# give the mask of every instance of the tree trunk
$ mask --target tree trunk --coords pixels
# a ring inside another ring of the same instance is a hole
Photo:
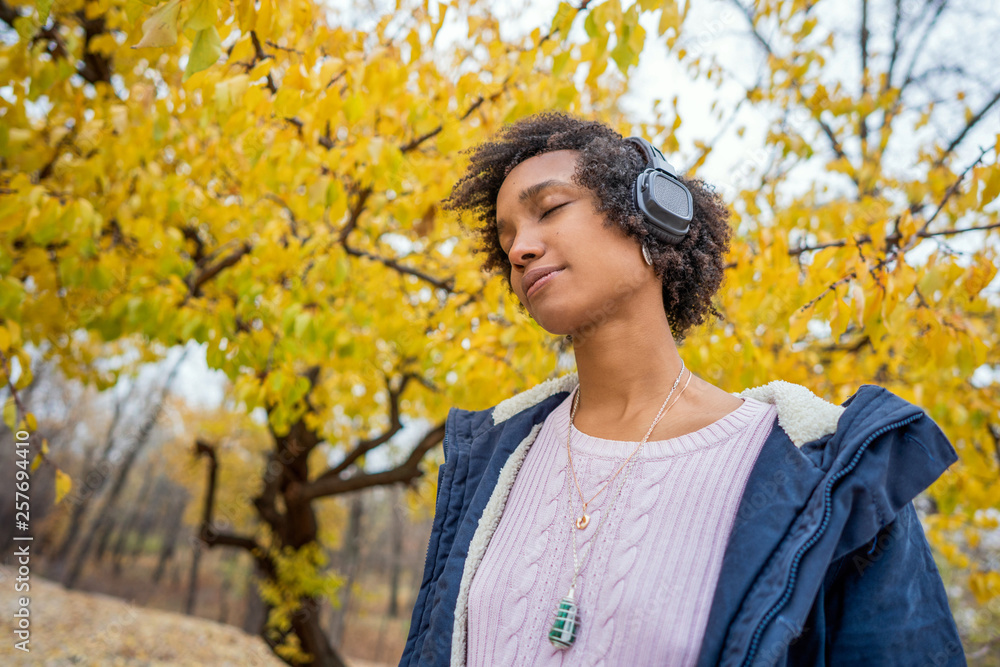
[[[169,512],[170,505],[169,501],[175,491],[170,482],[163,478],[154,490],[153,494],[145,509],[140,516],[136,526],[134,538],[129,549],[124,550],[121,556],[122,563],[126,560],[133,562],[145,551],[145,546],[149,535],[153,528],[160,523],[160,518],[164,511]]]
[[[66,533],[52,560],[55,565],[60,571],[54,574],[61,576],[61,569],[77,540],[80,530],[84,524],[84,516],[90,504],[100,493],[113,469],[110,455],[114,445],[114,432],[120,420],[124,398],[119,398],[115,403],[115,409],[105,437],[105,445],[97,464],[91,467],[89,457],[83,469],[87,471],[83,478],[82,484],[65,499],[74,506],[66,529]]]
[[[357,574],[363,528],[364,507],[362,494],[356,492],[350,500],[349,522],[340,560],[340,568],[345,578],[340,593],[340,604],[339,609],[335,609],[331,621],[331,635],[338,645],[342,644],[346,617],[348,613],[351,601],[353,587]]]
[[[313,656],[313,661],[309,664],[315,667],[346,667],[344,662],[330,644],[324,632],[320,622],[320,601],[312,596],[300,600],[301,607],[292,615],[292,626],[302,645],[303,650]]]
[[[116,520],[113,514],[104,521],[100,523],[100,532],[96,538],[96,547],[94,550],[93,562],[98,563],[102,561],[111,537],[116,527],[123,523]]]
[[[152,475],[146,475],[138,496],[128,517],[119,530],[112,551],[112,568],[115,576],[120,575],[122,557],[125,550],[126,542],[130,536],[134,539],[134,532],[140,516],[146,509],[146,503],[154,488],[158,491],[162,480],[162,475],[157,476],[154,483]]]
[[[405,379],[400,386],[391,389],[392,425],[386,434],[358,443],[342,462],[314,478],[310,474],[308,463],[309,454],[322,438],[301,419],[292,425],[288,432],[280,434],[271,431],[276,447],[270,454],[263,475],[263,489],[252,501],[261,519],[269,527],[272,538],[271,549],[291,548],[297,550],[315,543],[320,549],[316,517],[312,502],[317,499],[371,487],[410,482],[421,474],[419,466],[425,454],[443,438],[444,423],[430,430],[411,451],[405,462],[387,471],[369,474],[361,470],[347,477],[342,474],[353,468],[366,452],[387,441],[400,426],[397,399],[405,384]],[[237,546],[250,552],[264,577],[273,582],[278,580],[277,567],[268,549],[259,544],[254,536],[229,533],[213,523],[214,496],[218,463],[213,445],[197,440],[196,453],[207,457],[210,461],[208,483],[199,539],[210,548],[217,546]],[[303,651],[312,656],[305,667],[340,667],[344,663],[323,632],[321,621],[322,600],[306,594],[298,600],[299,608],[291,617],[291,626]],[[363,508],[360,497],[356,495],[352,509],[351,561],[355,564],[348,573],[348,584],[343,593],[349,597],[356,573],[360,552],[360,537]],[[264,640],[273,648],[286,639],[265,631]],[[315,385],[320,369],[315,365],[304,374],[311,386]]]
[[[399,614],[399,592],[403,553],[403,534],[405,527],[403,512],[401,505],[402,495],[397,487],[391,490],[391,524],[390,535],[391,545],[390,568],[390,581],[389,604],[387,613],[390,618],[397,618]]]
[[[172,383],[187,353],[186,347],[171,369],[160,392],[159,399],[138,432],[134,442],[123,458],[114,482],[97,517],[95,528],[87,533],[72,565],[63,580],[63,584],[68,588],[73,588],[89,555],[90,550],[96,538],[106,539],[105,534],[110,528],[109,524],[112,520],[112,511],[123,488],[133,465],[141,451],[148,442],[152,431],[161,413]]]
[[[261,597],[256,583],[267,576],[255,561],[251,572],[248,578],[246,612],[243,620],[242,629],[247,633],[260,636],[264,636],[264,629],[269,611],[268,605]]]
[[[176,548],[177,541],[181,530],[184,511],[188,501],[185,491],[178,501],[173,505],[174,511],[169,515],[167,528],[165,532],[157,566],[152,577],[153,584],[158,584],[169,561],[173,558]]]
[[[192,560],[185,606],[185,613],[189,615],[194,615],[196,604],[198,579],[201,554],[204,548],[201,542],[195,541],[192,547]]]

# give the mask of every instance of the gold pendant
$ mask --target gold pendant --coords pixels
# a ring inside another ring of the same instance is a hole
[[[590,519],[589,515],[585,513],[575,521],[576,528],[580,530],[584,530],[589,524]]]

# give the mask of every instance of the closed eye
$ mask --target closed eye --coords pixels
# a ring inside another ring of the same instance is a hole
[[[571,202],[565,202],[555,206],[547,210],[542,214],[541,219],[547,216],[551,213],[564,206]]]
[[[544,211],[538,219],[544,219],[551,213],[571,203],[574,200],[570,200],[554,206]],[[509,250],[504,248],[501,243],[501,250],[504,254],[509,256]]]

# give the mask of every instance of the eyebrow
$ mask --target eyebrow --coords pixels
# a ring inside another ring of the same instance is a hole
[[[555,187],[576,187],[571,183],[556,179],[550,179],[529,186],[521,191],[518,198],[519,202],[523,203],[537,196],[545,190]],[[498,236],[507,226],[507,221],[497,218],[497,230]]]

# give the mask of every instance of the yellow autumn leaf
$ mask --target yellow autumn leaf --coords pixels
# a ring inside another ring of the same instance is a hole
[[[133,48],[167,47],[176,44],[178,29],[177,23],[180,6],[180,0],[168,0],[165,4],[152,11],[149,17],[144,22],[142,27],[143,37]]]
[[[237,17],[240,30],[245,33],[254,29],[255,25],[256,13],[254,0],[236,0]]]
[[[866,302],[864,290],[861,284],[854,282],[851,287],[851,293],[854,309],[854,316],[859,327],[865,327]]]
[[[37,453],[33,458],[32,462],[30,466],[30,472],[33,474],[36,470],[43,460],[41,453]]]
[[[72,488],[72,479],[60,469],[57,468],[55,472],[55,504],[58,504]]]
[[[256,11],[255,26],[255,31],[259,36],[260,41],[267,40],[272,38],[272,31],[275,18],[274,9],[274,4],[275,0],[260,0],[260,9]]]

